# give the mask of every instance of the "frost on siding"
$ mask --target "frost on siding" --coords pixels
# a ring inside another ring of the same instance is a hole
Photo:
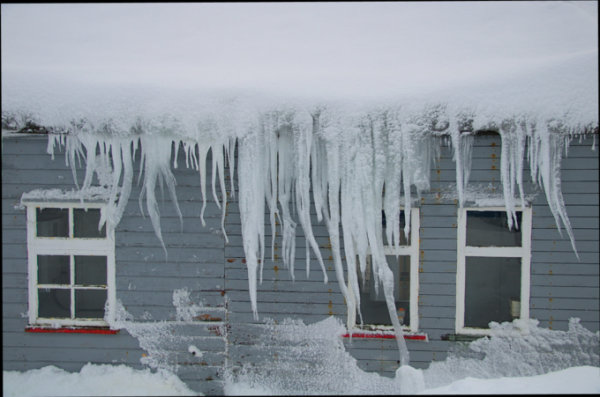
[[[490,322],[491,333],[489,338],[482,338],[468,344],[459,345],[443,362],[432,362],[424,374],[426,388],[434,388],[447,385],[457,380],[469,377],[484,379],[491,379],[505,377],[520,377],[540,375],[578,366],[600,366],[598,348],[599,344],[598,333],[594,334],[579,324],[579,318],[570,318],[568,331],[555,331],[538,327],[538,321],[533,319],[519,319],[501,324]]]
[[[204,313],[211,312],[223,319],[225,315],[223,307],[206,307],[201,304],[191,302],[189,290],[184,288],[179,290],[175,290],[173,294],[173,303],[177,313],[175,321],[136,321],[121,303],[117,300],[114,321],[107,320],[112,329],[124,329],[139,341],[140,347],[149,354],[142,357],[140,361],[154,369],[166,369],[173,372],[178,370],[182,361],[190,361],[190,357],[182,357],[182,352],[186,350],[197,359],[201,359],[204,353],[195,344],[214,345],[216,340],[223,341],[225,333],[220,322],[212,321],[208,324],[200,322]],[[198,336],[198,331],[204,327],[219,328],[215,336]],[[212,354],[223,354],[223,352],[213,351]]]
[[[361,370],[357,364],[357,360],[346,351],[341,336],[347,331],[338,318],[331,317],[318,323],[306,325],[300,320],[285,320],[280,324],[251,325],[262,329],[257,334],[261,338],[254,344],[247,347],[251,350],[247,353],[253,360],[244,360],[240,367],[227,367],[225,373],[225,386],[224,391],[226,395],[246,395],[253,394],[278,395],[348,395],[369,394],[374,395],[397,394],[400,388],[395,380]]]
[[[439,155],[443,137],[448,137],[454,152],[458,201],[462,208],[468,191],[474,131],[492,130],[500,133],[502,140],[501,177],[504,201],[511,227],[515,214],[515,199],[522,206],[526,205],[523,189],[523,168],[526,154],[530,166],[532,179],[541,185],[559,229],[561,220],[576,253],[575,242],[561,193],[560,161],[574,135],[596,125],[580,125],[578,120],[565,121],[520,115],[500,119],[452,109],[441,105],[437,106],[382,108],[366,111],[327,107],[285,107],[240,115],[206,114],[196,123],[165,117],[144,121],[136,120],[129,129],[110,127],[95,129],[85,122],[65,137],[50,136],[48,150],[53,156],[55,144],[66,145],[65,161],[74,169],[75,160],[86,156],[86,175],[82,190],[89,189],[94,171],[110,190],[108,216],[100,220],[113,229],[118,223],[131,190],[133,161],[136,149],[141,145],[142,166],[137,182],[143,180],[140,208],[145,195],[147,209],[157,236],[162,243],[159,212],[155,196],[156,185],[166,184],[177,212],[181,216],[177,203],[175,179],[170,169],[173,144],[175,148],[174,168],[178,168],[177,154],[181,147],[185,152],[186,166],[198,170],[203,201],[199,214],[202,221],[206,202],[206,162],[208,150],[212,152],[212,196],[223,211],[222,232],[226,205],[225,164],[227,160],[231,176],[235,170],[235,147],[238,142],[239,200],[244,252],[246,257],[251,304],[255,319],[258,315],[256,294],[257,284],[261,283],[265,252],[264,214],[267,210],[274,237],[277,220],[283,237],[283,260],[294,278],[295,262],[296,224],[289,215],[294,210],[305,233],[307,254],[306,272],[308,276],[311,252],[317,260],[327,282],[324,264],[312,230],[311,209],[313,201],[318,221],[324,221],[330,234],[336,276],[351,313],[360,308],[356,271],[365,272],[367,256],[371,254],[376,291],[382,288],[395,330],[403,364],[407,364],[409,358],[395,312],[392,275],[383,252],[382,209],[388,219],[398,219],[401,207],[408,213],[412,205],[412,188],[418,197],[429,189],[431,165]],[[408,216],[405,228],[402,232],[396,222],[386,231],[388,240],[398,245],[400,233],[409,234],[411,225]],[[219,202],[215,189],[218,176],[223,200]],[[343,268],[341,248],[342,237],[347,266]],[[232,197],[234,192],[232,177],[230,185]],[[350,279],[345,281],[344,270]],[[123,174],[122,186],[118,186]]]
[[[239,367],[226,367],[225,393],[231,395],[247,395],[252,393],[278,395],[303,395],[325,394],[340,395],[355,394],[381,395],[415,394],[424,387],[409,383],[422,379],[426,389],[444,386],[467,377],[491,379],[540,375],[576,366],[598,366],[598,334],[591,332],[580,325],[578,319],[570,319],[569,331],[555,331],[539,327],[536,320],[528,319],[502,323],[491,323],[491,336],[463,344],[443,361],[431,363],[428,369],[419,370],[406,366],[399,366],[394,379],[363,371],[358,367],[357,362],[347,351],[341,337],[345,330],[339,319],[331,317],[320,322],[306,325],[300,320],[287,320],[280,324],[252,325],[261,329],[257,343],[249,346],[248,356],[255,357],[253,362],[246,361]],[[268,352],[261,361],[260,355]],[[276,353],[276,361],[271,360]]]

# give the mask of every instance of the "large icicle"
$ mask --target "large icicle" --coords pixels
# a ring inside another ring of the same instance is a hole
[[[175,178],[170,170],[171,154],[173,141],[167,138],[146,134],[141,137],[143,156],[145,160],[144,165],[144,173],[145,177],[144,182],[140,196],[140,201],[146,194],[146,206],[156,235],[159,239],[167,257],[167,251],[162,236],[160,222],[160,213],[155,195],[156,182],[158,178],[163,178],[166,183],[177,213],[180,219],[181,228],[183,228],[183,219],[179,207],[175,190],[176,182]]]
[[[247,268],[251,306],[255,320],[258,320],[257,301],[257,275],[258,261],[264,258],[264,215],[265,211],[264,186],[264,179],[262,174],[263,166],[263,158],[260,145],[260,139],[258,131],[253,131],[240,140],[238,165],[239,185],[239,202],[242,230],[242,236]]]
[[[562,135],[550,131],[548,125],[542,120],[538,120],[533,129],[534,133],[530,140],[530,145],[534,145],[530,150],[530,164],[532,171],[532,177],[533,181],[538,181],[544,189],[549,207],[554,217],[558,231],[562,235],[560,224],[561,220],[569,236],[574,252],[579,260],[579,256],[575,244],[575,238],[567,215],[561,188],[560,167],[562,158],[561,153],[565,146],[565,141]]]
[[[295,130],[294,130],[297,160],[296,197],[296,207],[298,211],[299,220],[303,228],[307,244],[307,253],[308,253],[308,244],[313,249],[324,275],[324,282],[327,283],[328,279],[326,271],[320,251],[312,230],[312,226],[310,218],[310,157],[312,145],[313,131],[312,119],[310,125],[303,123],[294,124]],[[309,263],[310,259],[309,254],[307,258],[306,270],[308,279],[310,267]]]

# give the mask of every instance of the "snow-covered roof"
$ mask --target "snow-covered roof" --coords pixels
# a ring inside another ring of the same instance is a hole
[[[50,4],[2,5],[2,114],[28,114],[43,125],[67,126],[73,120],[85,119],[97,125],[109,120],[120,133],[128,132],[136,120],[177,119],[177,134],[198,135],[198,122],[215,114],[237,119],[243,125],[258,112],[290,106],[311,112],[316,107],[328,107],[343,115],[401,106],[405,113],[426,118],[430,106],[442,106],[449,115],[466,114],[478,115],[482,122],[527,117],[558,119],[573,127],[598,124],[598,25],[597,2],[535,2],[363,3],[143,4]]]

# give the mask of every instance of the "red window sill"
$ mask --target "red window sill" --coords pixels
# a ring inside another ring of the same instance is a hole
[[[396,339],[396,336],[393,334],[388,334],[366,333],[353,333],[351,338],[366,338],[389,339]],[[426,334],[422,334],[420,335],[404,335],[404,340],[420,340],[427,341],[428,339]],[[347,333],[341,336],[344,338],[349,338],[351,334]]]
[[[112,330],[107,328],[95,327],[66,328],[56,328],[34,327],[27,327],[24,332],[41,333],[72,333],[95,334],[115,334],[119,332],[119,330]]]

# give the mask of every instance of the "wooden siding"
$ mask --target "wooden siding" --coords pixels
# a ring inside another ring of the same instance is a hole
[[[188,344],[161,346],[171,351],[169,362],[178,365],[178,375],[194,389],[207,394],[222,394],[223,364],[235,367],[249,361],[274,360],[275,351],[251,348],[264,330],[263,322],[270,318],[278,323],[287,318],[302,319],[307,325],[335,315],[346,323],[346,308],[334,271],[330,241],[324,222],[318,223],[313,206],[311,220],[329,280],[326,284],[314,253],[310,250],[310,275],[306,275],[306,242],[301,225],[297,226],[295,282],[280,258],[281,236],[278,224],[273,247],[269,216],[265,214],[265,257],[263,281],[258,288],[259,321],[255,321],[251,309],[241,232],[238,202],[229,199],[224,225],[230,242],[226,244],[221,233],[221,212],[212,198],[210,154],[207,163],[207,203],[204,228],[199,219],[202,202],[197,171],[187,169],[180,149],[177,170],[172,169],[177,181],[177,196],[184,219],[183,230],[167,192],[163,201],[157,190],[163,238],[168,251],[167,257],[153,229],[144,204],[144,219],[138,204],[140,188],[134,185],[126,211],[116,231],[116,273],[117,297],[138,322],[168,320],[174,334],[191,337],[207,358],[200,361],[187,352]],[[70,371],[77,371],[87,362],[125,364],[141,369],[140,357],[149,352],[140,348],[140,342],[123,329],[117,335],[35,334],[25,332],[27,305],[27,259],[25,211],[18,206],[22,193],[41,188],[74,189],[73,177],[60,152],[53,162],[46,152],[46,136],[3,137],[2,175],[3,277],[3,363],[5,370],[27,370],[53,364]],[[591,141],[572,141],[568,156],[562,160],[562,188],[568,213],[577,241],[579,261],[573,252],[565,230],[560,237],[543,192],[532,184],[528,165],[523,172],[527,195],[536,194],[533,209],[530,316],[539,320],[542,327],[566,331],[569,317],[580,317],[582,325],[594,332],[598,330],[599,314],[598,152],[590,150]],[[419,329],[428,335],[429,342],[407,341],[413,367],[426,368],[431,361],[443,360],[454,342],[442,340],[443,335],[455,333],[457,204],[455,167],[451,148],[443,147],[441,160],[432,168],[431,189],[420,201]],[[343,341],[362,369],[392,376],[400,363],[395,340],[355,338]],[[477,136],[474,146],[470,188],[482,187],[501,192],[500,173],[501,142],[499,136]],[[192,326],[177,322],[176,309],[173,305],[173,290],[186,287],[190,292],[192,301],[224,315],[222,323],[199,322]],[[77,178],[80,185],[86,172],[78,167]],[[139,150],[134,174],[137,179],[139,164]],[[271,260],[271,247],[275,248],[275,261]],[[217,324],[227,325],[215,331]]]

